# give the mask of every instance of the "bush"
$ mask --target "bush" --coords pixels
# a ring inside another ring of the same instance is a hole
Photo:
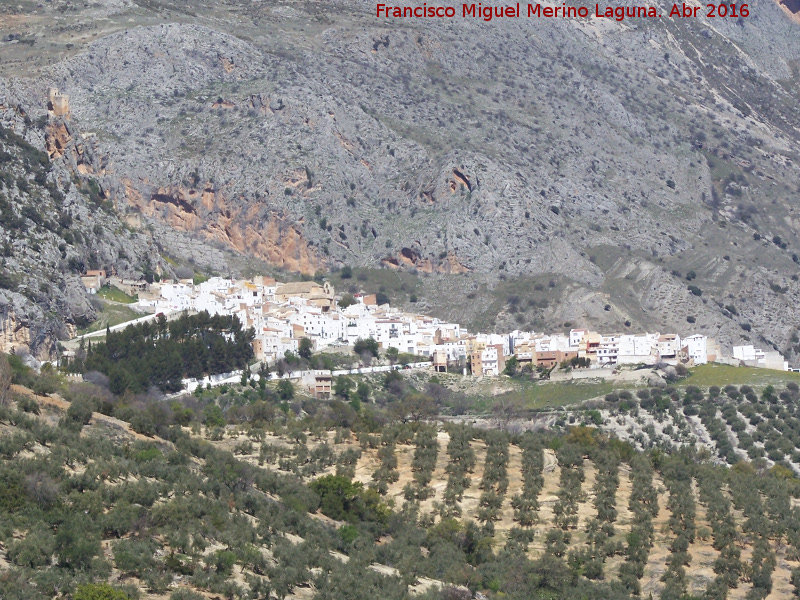
[[[232,573],[233,566],[236,564],[237,559],[236,554],[228,550],[221,549],[206,558],[207,565],[215,569],[217,573],[228,576]]]
[[[600,412],[595,409],[587,411],[586,415],[591,423],[597,426],[601,426],[603,423],[603,418]]]
[[[376,295],[376,304],[380,306],[381,305],[388,304],[390,303],[390,299],[388,295],[386,293],[382,292],[378,292]]]
[[[357,301],[352,294],[346,293],[342,297],[338,302],[338,306],[343,309],[348,307],[357,303]]]
[[[55,542],[53,534],[46,527],[40,527],[29,532],[24,539],[11,543],[8,548],[7,553],[8,557],[15,565],[31,568],[36,568],[45,566],[50,564],[52,555],[54,551]]]
[[[361,521],[383,521],[389,516],[389,510],[381,501],[375,490],[365,490],[360,482],[353,482],[348,478],[336,475],[326,475],[311,483],[310,488],[320,497],[320,511],[328,517],[338,520],[344,520],[354,523]]]
[[[295,392],[294,387],[291,381],[287,379],[283,379],[278,382],[277,388],[277,392],[280,399],[285,401],[294,398]]]
[[[170,596],[170,600],[205,600],[205,596],[203,596],[195,591],[184,588],[182,588],[172,592]]]
[[[208,404],[203,411],[204,423],[207,428],[224,427],[226,423],[224,416],[220,407],[215,404]]]
[[[115,544],[113,553],[116,566],[124,575],[141,577],[144,572],[154,567],[155,563],[153,556],[156,549],[156,544],[151,540],[140,540],[132,538],[130,539],[121,540]]]
[[[38,403],[32,398],[25,396],[20,395],[17,399],[17,405],[19,409],[25,412],[34,414],[38,415],[40,412]]]
[[[375,358],[379,358],[379,346],[377,341],[370,337],[366,339],[358,339],[354,345],[354,353],[359,357],[365,354],[369,354]]]
[[[86,399],[77,399],[71,403],[66,414],[70,423],[79,426],[87,425],[91,420],[94,408],[93,403]]]
[[[357,539],[359,535],[359,531],[357,527],[349,524],[341,526],[338,530],[338,533],[346,545],[350,545]]]
[[[99,539],[87,517],[81,514],[70,518],[59,526],[55,539],[55,552],[60,566],[76,570],[85,570],[89,568],[93,560],[101,551]]]
[[[99,584],[85,584],[78,587],[72,597],[75,600],[130,600],[129,596],[123,592],[105,583]]]

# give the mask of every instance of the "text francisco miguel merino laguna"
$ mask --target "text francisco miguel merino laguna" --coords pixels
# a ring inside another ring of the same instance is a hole
[[[620,21],[627,17],[662,17],[653,6],[612,6],[601,7],[596,3],[593,11],[585,6],[568,6],[563,1],[561,6],[543,6],[539,4],[527,4],[527,14],[520,11],[520,4],[501,6],[484,6],[480,3],[462,4],[461,16],[465,18],[470,17],[491,21],[494,17],[554,17],[565,18],[608,17]],[[376,4],[378,18],[385,17],[411,18],[427,17],[454,18],[458,11],[452,6],[427,5],[426,3],[420,6],[395,6],[384,4]],[[708,8],[718,8],[719,12],[715,14],[713,10],[707,14],[699,13],[703,8],[682,4],[673,4],[668,17],[695,17],[700,16],[717,17],[746,17],[750,15],[746,4],[740,4],[738,13],[736,4],[715,6],[709,3]],[[725,7],[725,14],[721,11]]]

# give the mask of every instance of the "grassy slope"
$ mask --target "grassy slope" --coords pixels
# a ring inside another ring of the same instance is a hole
[[[514,389],[498,395],[476,392],[466,394],[473,402],[473,410],[478,413],[491,411],[492,406],[503,401],[529,409],[538,409],[567,406],[602,397],[614,390],[631,387],[630,382],[622,382],[601,380],[559,382],[537,382],[512,380],[503,376],[502,383],[513,385]],[[734,385],[749,385],[762,388],[768,385],[782,386],[791,381],[800,383],[800,373],[789,372],[747,367],[737,367],[712,363],[692,368],[688,377],[675,384],[678,388],[693,385],[700,387]]]
[[[112,326],[127,322],[138,318],[143,315],[137,313],[124,304],[114,303],[103,300],[103,308],[98,319],[85,329],[78,330],[78,334],[81,335],[105,329],[108,326]]]
[[[105,285],[97,291],[98,296],[106,300],[127,304],[135,303],[137,299],[125,293],[121,290],[113,286]]]
[[[546,382],[520,382],[516,389],[494,397],[484,395],[471,397],[474,403],[473,410],[478,413],[490,411],[492,406],[503,401],[530,409],[538,409],[565,406],[604,396],[613,390],[627,386],[601,380],[594,381]]]
[[[709,386],[744,385],[758,386],[775,385],[792,381],[800,383],[800,373],[789,372],[747,367],[738,367],[711,363],[690,369],[690,376],[683,380],[679,385],[695,385],[703,387]]]

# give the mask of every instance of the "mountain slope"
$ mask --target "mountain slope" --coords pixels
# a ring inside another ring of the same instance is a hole
[[[17,38],[6,44],[7,94],[36,114],[46,85],[55,84],[70,95],[73,119],[94,134],[111,167],[100,180],[117,207],[283,267],[309,273],[345,265],[379,266],[431,274],[422,281],[424,309],[474,325],[555,329],[566,323],[617,329],[701,330],[729,344],[747,339],[789,351],[797,309],[795,201],[800,187],[797,146],[800,135],[800,29],[788,9],[770,1],[750,4],[750,17],[738,19],[493,19],[376,19],[373,4],[347,1],[336,3],[225,3],[108,2],[61,11],[57,1],[5,26]],[[30,51],[20,40],[31,39],[44,57],[21,63]],[[542,298],[532,304],[508,302],[511,296],[533,297],[543,282]],[[59,28],[46,25],[45,17],[58,14]],[[671,4],[657,4],[666,15]]]
[[[120,222],[95,179],[84,175],[96,161],[92,153],[91,140],[80,138],[75,127],[60,119],[39,119],[35,124],[24,114],[8,109],[2,113],[0,124],[0,242],[2,246],[2,264],[0,272],[0,345],[4,351],[30,352],[41,358],[53,358],[57,340],[69,337],[76,327],[85,327],[97,318],[99,303],[91,301],[79,277],[87,269],[103,269],[123,277],[141,276],[143,269],[156,268],[161,260],[151,240],[147,236],[133,232]],[[37,149],[28,140],[50,149],[54,157],[60,155],[58,163],[51,162],[48,153]],[[73,162],[74,169],[69,168],[69,159]]]

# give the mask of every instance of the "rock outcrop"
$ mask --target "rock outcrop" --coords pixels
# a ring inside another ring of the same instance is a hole
[[[107,198],[103,180],[105,168],[91,137],[84,137],[76,125],[61,115],[50,114],[35,124],[10,94],[4,97],[5,108],[0,113],[0,245],[2,252],[0,271],[0,351],[31,353],[40,360],[55,358],[57,342],[71,336],[80,327],[85,327],[98,317],[98,305],[91,300],[80,278],[85,269],[101,268],[124,277],[140,278],[145,268],[160,268],[163,262],[151,238],[123,227]]]

